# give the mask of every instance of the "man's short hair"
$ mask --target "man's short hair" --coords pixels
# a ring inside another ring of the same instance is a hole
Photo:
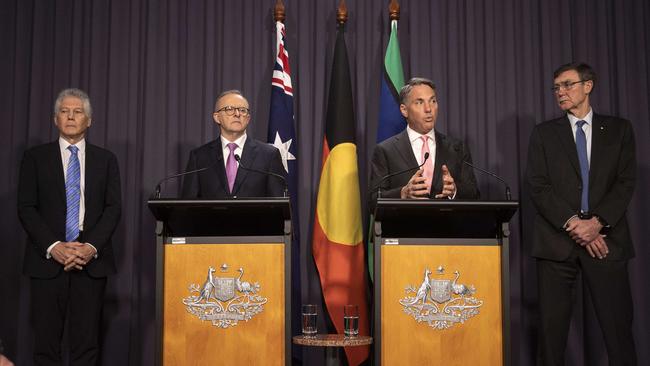
[[[234,89],[230,89],[232,90],[227,90],[223,92],[216,98],[214,106],[214,112],[217,112],[218,108],[218,103],[220,99],[227,95],[231,94],[235,94],[240,96],[246,100],[248,103],[248,101],[244,96],[240,90]]]
[[[414,87],[420,85],[426,85],[432,88],[433,91],[436,92],[436,87],[434,83],[430,80],[425,78],[418,77],[414,77],[409,80],[400,90],[399,95],[400,104],[405,104],[405,101]]]
[[[92,118],[92,108],[88,94],[81,90],[76,88],[68,88],[61,91],[58,95],[55,101],[54,106],[54,114],[55,116],[59,113],[61,104],[63,100],[67,97],[75,97],[81,100],[85,114],[88,118]]]
[[[585,63],[581,62],[571,62],[573,63],[568,63],[561,66],[554,71],[553,77],[554,79],[564,72],[574,70],[578,73],[580,80],[584,81],[591,80],[595,87],[597,76],[595,72],[591,66]]]

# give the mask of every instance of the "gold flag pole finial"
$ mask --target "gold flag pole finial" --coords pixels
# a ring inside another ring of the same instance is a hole
[[[346,23],[348,18],[348,11],[345,0],[340,0],[339,5],[337,9],[337,23],[342,25]]]
[[[399,20],[400,16],[400,6],[397,0],[391,0],[389,4],[388,11],[389,9],[389,18],[391,21],[395,20]]]
[[[285,17],[285,4],[284,6],[283,0],[276,0],[276,3],[274,9],[274,18],[276,22],[279,22],[284,23]]]

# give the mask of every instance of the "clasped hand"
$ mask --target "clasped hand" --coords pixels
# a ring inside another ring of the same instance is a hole
[[[602,228],[602,226],[595,217],[588,219],[580,219],[576,217],[570,220],[567,225],[566,230],[571,238],[572,239],[581,246],[584,247],[593,258],[597,257],[601,259],[605,258],[609,252],[608,247],[603,237],[599,233]]]
[[[69,271],[73,269],[82,270],[85,265],[92,259],[95,254],[95,250],[91,246],[78,242],[60,242],[52,249],[50,253],[55,260],[64,266],[64,271]]]
[[[401,198],[405,199],[409,198],[414,199],[422,199],[428,197],[431,187],[426,183],[426,179],[423,175],[424,173],[423,169],[419,169],[410,179],[406,185],[401,190]],[[435,198],[453,197],[456,191],[455,181],[445,164],[441,166],[443,187],[441,193],[435,195]]]

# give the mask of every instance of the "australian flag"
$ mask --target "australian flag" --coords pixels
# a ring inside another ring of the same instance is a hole
[[[298,216],[298,185],[297,144],[294,126],[293,101],[293,92],[288,52],[285,46],[285,25],[281,22],[276,22],[276,58],[272,78],[272,88],[270,102],[270,114],[268,128],[268,142],[279,149],[287,175],[288,186],[291,202],[293,234],[291,257],[292,264],[292,276],[291,280],[292,294],[291,312],[292,316],[292,334],[301,334],[300,308],[301,300],[300,271],[300,241]],[[293,358],[299,358],[298,347],[294,347]]]

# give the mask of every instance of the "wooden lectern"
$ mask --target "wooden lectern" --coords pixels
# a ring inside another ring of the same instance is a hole
[[[264,364],[269,365],[291,365],[291,247],[291,223],[289,198],[271,199],[199,200],[151,199],[148,204],[156,219],[156,365]]]
[[[375,365],[413,364],[419,365],[510,365],[509,274],[508,248],[509,222],[519,203],[510,201],[403,200],[398,199],[379,199],[375,210],[374,243],[374,311]]]

